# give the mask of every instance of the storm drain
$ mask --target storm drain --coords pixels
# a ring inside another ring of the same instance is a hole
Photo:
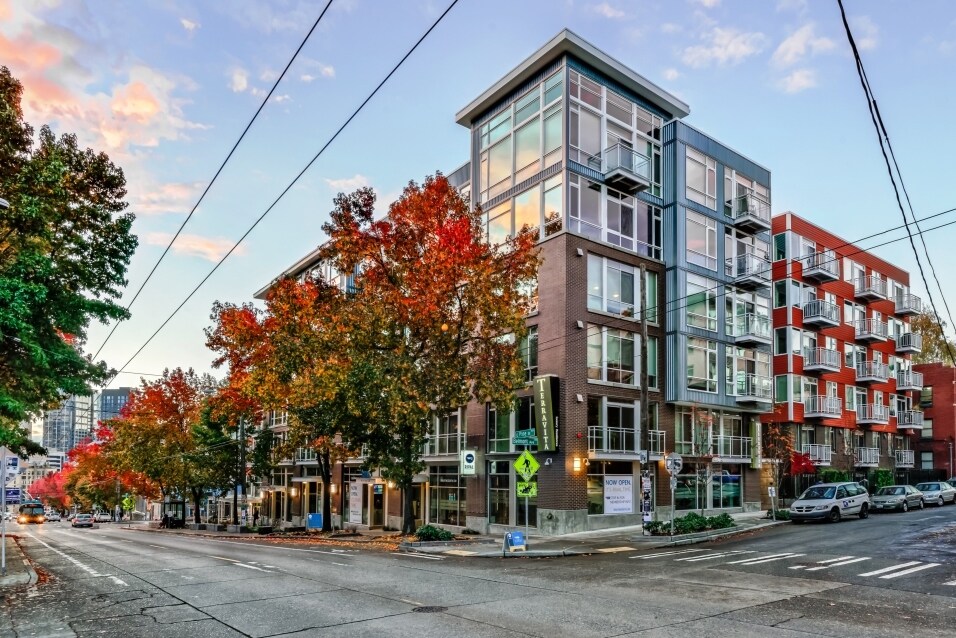
[[[447,611],[447,607],[441,606],[420,606],[412,609],[413,612],[424,613],[438,613]]]

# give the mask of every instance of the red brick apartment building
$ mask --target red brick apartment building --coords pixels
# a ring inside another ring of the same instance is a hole
[[[864,479],[877,469],[889,469],[902,481],[916,465],[915,444],[923,427],[923,413],[916,408],[924,376],[912,367],[909,355],[921,351],[921,336],[910,331],[909,318],[921,312],[921,300],[910,293],[908,273],[791,212],[772,218],[773,247],[772,252],[773,296],[772,303],[774,391],[778,417],[790,424],[796,451],[807,454],[816,467],[838,469],[859,480]],[[801,484],[781,487],[797,490]]]
[[[923,427],[915,448],[917,453],[917,467],[924,471],[935,471],[934,479],[946,479],[956,475],[954,468],[954,442],[956,438],[956,369],[942,363],[932,363],[914,366],[914,370],[922,374],[924,378],[922,391],[919,396],[919,405],[923,412]]]

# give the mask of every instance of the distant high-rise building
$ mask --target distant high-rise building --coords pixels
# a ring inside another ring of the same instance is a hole
[[[97,423],[118,417],[123,407],[128,401],[132,388],[128,387],[122,387],[114,389],[105,389],[94,395],[93,408],[93,420],[92,424],[94,431]]]
[[[44,414],[42,444],[50,452],[67,452],[76,447],[78,442],[90,436],[91,429],[90,424],[92,416],[92,404],[91,397],[74,395],[67,398],[58,409],[48,411]]]

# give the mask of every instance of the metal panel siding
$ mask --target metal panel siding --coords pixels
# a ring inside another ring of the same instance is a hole
[[[447,176],[449,183],[455,188],[459,188],[463,185],[471,181],[471,162],[467,162]]]
[[[679,139],[716,160],[720,164],[728,166],[769,187],[771,186],[771,175],[769,171],[751,160],[728,148],[712,138],[677,120],[676,133]]]
[[[577,71],[581,74],[605,86],[631,100],[643,108],[660,117],[666,121],[674,119],[674,114],[663,110],[658,106],[637,95],[627,88],[620,84],[608,78],[591,67],[571,55],[567,56],[568,63],[568,67]]]
[[[874,254],[858,247],[836,235],[796,215],[791,215],[791,230],[802,237],[815,242],[820,246],[833,249],[840,256],[847,256],[854,261],[865,266],[868,270],[873,270],[884,276],[909,286],[909,273],[898,267],[878,257]]]

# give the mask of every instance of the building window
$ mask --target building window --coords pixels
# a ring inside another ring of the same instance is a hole
[[[437,524],[460,526],[465,526],[466,510],[466,492],[465,483],[458,473],[458,465],[448,466],[430,466],[429,471],[429,492],[430,514],[429,522]]]
[[[716,211],[716,161],[694,149],[686,146],[686,198]]]
[[[790,398],[789,393],[789,375],[777,375],[774,380],[774,390],[775,402],[780,403],[788,402]]]
[[[780,355],[787,354],[787,328],[774,328],[774,355]]]
[[[688,210],[686,216],[687,262],[712,270],[717,271],[717,254],[716,221],[698,213]]]
[[[686,276],[687,284],[687,292],[686,317],[687,325],[712,331],[717,331],[717,309],[716,294],[717,282],[689,272]]]
[[[608,382],[635,386],[639,384],[639,356],[638,351],[639,337],[633,333],[617,329],[589,324],[588,329],[588,380]]]
[[[774,282],[773,287],[773,307],[776,308],[785,307],[787,304],[786,296],[787,290],[787,280],[779,280]]]
[[[511,481],[511,461],[489,461],[488,486],[489,491],[488,504],[489,524],[511,525],[510,509]]]
[[[655,336],[648,336],[647,343],[647,366],[648,388],[658,388],[658,338]]]
[[[624,481],[633,489],[633,467],[631,463],[619,461],[591,461],[587,469],[587,489],[588,515],[616,514],[614,513],[628,514],[634,511],[633,490],[630,498],[625,495],[615,498],[614,511],[606,511],[605,504],[605,489],[619,491]],[[625,511],[629,503],[631,511]]]
[[[787,247],[787,238],[786,233],[780,233],[773,236],[773,261],[785,260],[787,257],[786,245]]]
[[[658,321],[658,273],[650,270],[645,270],[645,291],[646,315],[645,321],[656,324]]]
[[[515,451],[511,441],[515,430],[521,430],[534,429],[534,401],[532,395],[517,398],[516,410],[499,409],[489,404],[487,408],[488,444],[487,448],[489,453],[510,453]],[[528,449],[537,450],[536,445]]]
[[[531,382],[538,372],[538,333],[537,326],[529,326],[527,335],[522,341],[519,352],[522,360],[525,371],[525,382]]]
[[[920,452],[920,469],[925,470],[930,470],[934,469],[933,454],[930,450],[929,452]]]
[[[487,236],[489,243],[500,244],[522,232],[532,232],[540,238],[540,230],[543,220],[546,237],[561,230],[562,226],[561,177],[555,177],[538,184],[507,201],[503,202],[487,212],[485,218]]]
[[[688,337],[687,354],[687,389],[717,393],[717,342],[693,337]]]
[[[462,433],[460,429],[459,414],[458,410],[441,417],[434,418],[434,430],[429,442],[429,455],[458,455],[460,447],[460,441]]]
[[[569,230],[599,241],[602,241],[601,207],[601,185],[572,173],[569,178],[570,190]]]
[[[933,439],[933,423],[932,419],[925,419],[924,417],[921,433],[921,439]]]
[[[933,386],[921,388],[920,397],[920,407],[925,408],[932,407],[933,403]]]
[[[588,254],[588,308],[629,318],[637,316],[635,302],[639,297],[638,268],[593,254]]]

